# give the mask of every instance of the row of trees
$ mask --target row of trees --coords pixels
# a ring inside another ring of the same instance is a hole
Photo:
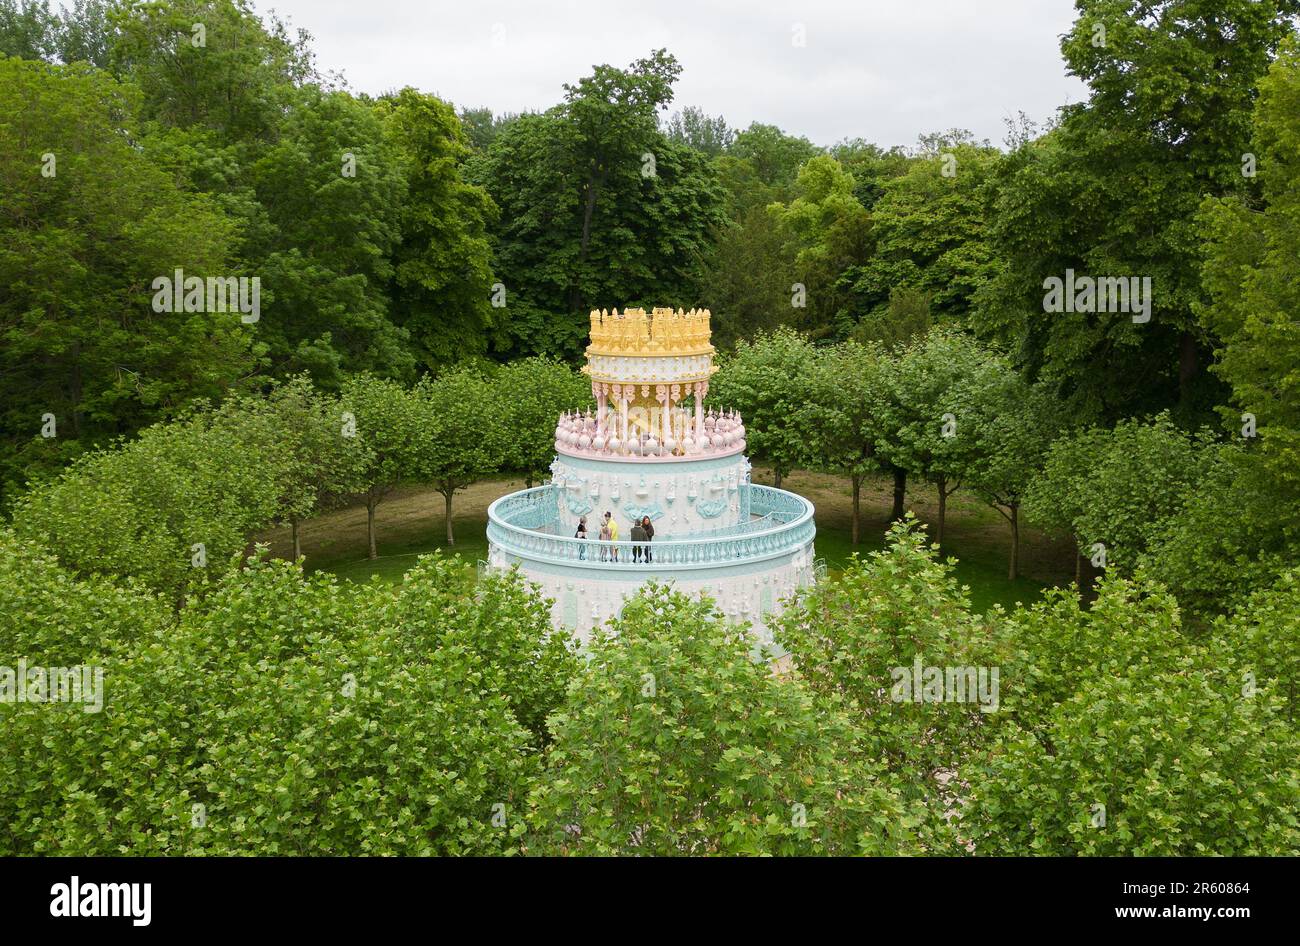
[[[1089,610],[1064,591],[1031,608],[976,617],[962,588],[911,523],[897,525],[887,546],[796,600],[776,630],[797,668],[778,675],[752,656],[752,641],[705,602],[656,586],[642,591],[581,658],[550,622],[549,606],[513,573],[480,578],[459,558],[425,557],[397,587],[304,576],[298,564],[256,557],[177,609],[166,597],[69,572],[37,545],[0,530],[0,665],[37,653],[45,666],[92,665],[104,669],[101,713],[64,703],[1,701],[0,854],[402,855],[407,854],[1286,854],[1300,843],[1294,812],[1300,801],[1300,735],[1295,714],[1300,578],[1295,572],[1195,639],[1184,633],[1176,603],[1158,584],[1110,578]],[[977,701],[898,700],[889,694],[897,671],[925,667],[999,669],[999,684]]]
[[[248,535],[278,522],[291,525],[295,558],[299,556],[298,523],[323,509],[347,502],[362,502],[367,508],[369,555],[378,556],[376,513],[383,499],[399,486],[414,482],[431,484],[446,498],[447,544],[453,544],[453,496],[465,487],[493,473],[512,473],[539,480],[553,457],[555,417],[590,395],[585,378],[559,362],[538,358],[521,360],[490,374],[462,368],[410,387],[364,374],[349,380],[337,394],[319,391],[303,376],[273,387],[268,395],[232,397],[216,408],[196,408],[180,419],[146,428],[137,438],[84,456],[55,478],[23,495],[14,507],[13,527],[19,535],[38,541],[78,572],[136,577],[153,589],[179,594],[199,578],[226,569],[249,552]]]
[[[1077,545],[1076,581],[1083,585],[1085,563],[1129,577],[1146,568],[1197,614],[1221,613],[1272,582],[1297,558],[1300,494],[1280,458],[1293,455],[1288,428],[1259,429],[1253,416],[1223,411],[1229,430],[1204,427],[1189,433],[1166,412],[1109,426],[1085,424],[1045,383],[1029,384],[1007,359],[958,332],[936,328],[897,346],[849,341],[822,347],[787,329],[739,345],[716,376],[714,392],[746,417],[750,454],[772,468],[777,483],[794,468],[818,469],[847,477],[852,494],[852,540],[859,541],[859,497],[866,477],[886,476],[894,482],[892,521],[905,515],[907,485],[932,487],[936,501],[934,541],[943,543],[947,501],[957,490],[965,488],[1000,513],[1010,528],[1010,577],[1017,577],[1022,513],[1031,522]],[[1288,408],[1280,404],[1271,414],[1284,417]]]
[[[844,475],[851,489],[851,541],[861,539],[861,490],[867,479],[884,475],[894,483],[891,520],[905,515],[908,487],[932,489],[937,508],[933,536],[942,545],[948,500],[962,488],[1004,517],[1009,531],[1008,575],[1019,576],[1021,517],[1075,542],[1079,554],[1077,580],[1082,585],[1084,563],[1129,577],[1146,568],[1199,615],[1222,612],[1272,581],[1293,560],[1296,543],[1284,488],[1271,473],[1272,456],[1251,438],[1185,433],[1167,415],[1105,427],[1079,427],[1045,385],[1031,385],[1002,357],[960,333],[937,329],[897,347],[851,341],[820,347],[788,329],[741,344],[716,376],[711,397],[745,415],[751,455],[772,467],[777,481],[797,467]],[[337,394],[317,390],[304,376],[272,387],[266,396],[241,396],[147,429],[137,438],[83,457],[54,479],[28,492],[14,505],[14,529],[39,540],[76,570],[141,577],[151,587],[179,592],[199,576],[248,552],[248,535],[275,523],[289,524],[298,558],[298,523],[326,508],[355,501],[367,509],[369,555],[378,557],[377,514],[385,498],[403,484],[429,484],[444,496],[448,545],[453,543],[453,497],[479,479],[504,473],[542,481],[553,458],[555,417],[590,400],[585,377],[558,361],[533,357],[486,372],[464,367],[412,386],[370,376],[353,377]]]
[[[1060,407],[1044,387],[1029,385],[1007,360],[957,332],[938,329],[891,349],[878,342],[847,341],[818,348],[806,338],[787,329],[739,345],[717,376],[716,390],[725,403],[738,408],[746,420],[753,455],[772,466],[778,487],[783,476],[798,466],[845,475],[852,491],[852,543],[860,541],[860,492],[866,477],[883,474],[893,478],[892,520],[904,516],[908,478],[933,486],[938,503],[935,539],[943,543],[947,500],[965,485],[1005,517],[1010,531],[1009,577],[1018,577],[1020,512],[1026,493],[1056,432],[1064,425]]]

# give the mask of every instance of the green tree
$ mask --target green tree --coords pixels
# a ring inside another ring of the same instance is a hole
[[[1223,647],[1237,656],[1250,675],[1245,681],[1271,690],[1284,701],[1287,719],[1294,728],[1300,725],[1300,569],[1293,567],[1282,574],[1274,584],[1251,595],[1230,618],[1221,618],[1216,624],[1215,633]]]
[[[439,649],[463,648],[482,659],[484,677],[493,692],[506,696],[518,721],[532,734],[534,745],[543,746],[549,738],[545,719],[564,704],[569,687],[583,663],[572,636],[552,626],[550,602],[536,593],[517,570],[479,575],[473,563],[440,554],[424,556],[406,573],[397,595],[384,603],[379,621],[396,629],[400,643],[413,660],[422,661]]]
[[[881,398],[869,421],[875,430],[876,450],[886,463],[935,485],[938,502],[935,542],[943,544],[947,499],[959,488],[972,467],[981,444],[988,446],[989,442],[968,434],[967,427],[991,421],[990,398],[999,396],[1011,367],[964,335],[937,330],[905,347],[891,363],[883,381],[889,393]]]
[[[344,373],[363,371],[409,380],[415,371],[406,332],[390,321],[387,286],[394,273],[392,254],[401,234],[402,171],[384,136],[384,125],[373,109],[345,94],[308,87],[294,92],[295,103],[282,120],[277,143],[261,151],[246,173],[260,209],[255,212],[262,224],[242,248],[274,295],[258,333],[268,341],[277,371],[288,373],[309,372],[319,385],[337,390]]]
[[[286,462],[279,483],[280,493],[277,520],[290,523],[294,560],[302,555],[299,527],[302,520],[356,492],[359,478],[368,461],[364,442],[356,438],[352,425],[336,398],[316,392],[307,378],[299,376],[273,388],[265,399],[245,399],[226,404],[226,412],[253,423],[261,421],[271,424],[273,438],[281,442]]]
[[[504,128],[519,117],[518,113],[503,113],[494,115],[490,108],[463,108],[459,111],[458,116],[463,127],[469,144],[475,153],[483,154],[488,151],[492,143]]]
[[[706,155],[668,140],[657,127],[657,112],[668,105],[680,67],[667,52],[658,51],[622,70],[604,64],[574,85],[566,85],[565,102],[543,114],[520,116],[495,139],[486,157],[474,163],[473,180],[483,183],[501,210],[496,264],[506,295],[504,332],[495,347],[510,354],[576,355],[586,335],[589,309],[634,304],[687,305],[700,257],[721,217],[722,193]]]
[[[112,50],[119,34],[111,21],[111,13],[115,8],[116,0],[75,0],[71,6],[65,5],[61,13],[55,39],[55,44],[58,57],[63,63],[88,62],[101,69],[110,69]]]
[[[288,447],[265,417],[252,417],[238,412],[196,409],[178,421],[147,427],[136,439],[85,455],[55,478],[19,497],[14,507],[13,526],[18,535],[38,541],[77,573],[137,578],[150,588],[179,600],[188,591],[200,589],[210,578],[236,566],[248,547],[248,535],[275,522],[281,510],[281,483],[290,462]]]
[[[1097,542],[1105,546],[1105,568],[1130,576],[1153,536],[1165,520],[1178,513],[1206,472],[1206,463],[1213,460],[1205,435],[1192,437],[1175,427],[1166,413],[1149,422],[1123,421],[1111,429],[1093,428],[1054,442],[1046,455],[1041,474],[1033,478],[1025,495],[1025,509],[1031,519],[1041,518],[1060,525],[1079,542],[1079,550],[1093,558]]]
[[[1207,232],[1203,278],[1208,298],[1198,314],[1218,340],[1213,372],[1231,386],[1233,404],[1219,409],[1230,431],[1251,447],[1237,458],[1247,477],[1269,494],[1275,522],[1273,543],[1295,551],[1300,545],[1300,353],[1294,325],[1300,316],[1300,290],[1293,275],[1300,262],[1300,240],[1293,225],[1300,211],[1300,160],[1295,155],[1300,142],[1300,42],[1293,38],[1285,44],[1267,76],[1261,80],[1254,125],[1263,206],[1242,199],[1207,200],[1201,219]]]
[[[666,125],[666,134],[670,140],[693,148],[709,156],[716,156],[730,147],[735,137],[735,131],[730,129],[722,116],[713,117],[706,114],[699,107],[688,106],[673,115]]]
[[[0,592],[29,608],[28,626],[51,629],[66,618],[107,636],[99,657],[111,695],[100,713],[85,713],[80,706],[0,702],[6,752],[0,754],[1,853],[30,855],[364,855],[499,854],[517,849],[528,793],[538,777],[538,757],[501,686],[503,673],[483,656],[490,651],[507,667],[525,663],[527,655],[495,651],[523,644],[543,623],[527,597],[493,592],[489,609],[502,626],[492,647],[449,633],[424,650],[411,645],[428,631],[419,603],[401,601],[407,592],[306,577],[295,563],[255,561],[226,575],[203,601],[192,600],[170,621],[157,603],[61,572],[39,556],[19,549],[26,575]],[[544,671],[532,670],[532,682],[545,683]],[[428,581],[418,581],[417,597],[429,592]]]
[[[860,203],[870,211],[885,192],[886,185],[889,181],[906,173],[916,159],[904,148],[896,146],[887,150],[860,138],[842,140],[828,150],[854,178],[854,192]]]
[[[781,616],[775,637],[789,650],[800,677],[816,692],[829,697],[841,695],[849,701],[849,712],[859,721],[870,756],[881,760],[906,798],[924,801],[938,826],[963,787],[952,779],[987,736],[989,714],[999,711],[995,690],[981,708],[978,679],[972,683],[968,702],[924,702],[897,688],[900,678],[912,679],[914,664],[943,668],[993,668],[1000,663],[998,647],[981,621],[972,614],[968,594],[953,578],[953,564],[939,562],[912,518],[891,527],[886,550],[859,559],[856,555],[837,581],[820,583],[799,597]]]
[[[806,138],[787,135],[775,126],[755,122],[737,134],[728,151],[730,155],[749,164],[760,181],[769,187],[786,188],[793,187],[799,171],[808,160],[823,152]]]
[[[118,33],[112,49],[112,68],[117,75],[130,75],[144,93],[144,116],[171,127],[187,128],[197,126],[213,130],[222,138],[235,141],[274,140],[290,87],[316,77],[309,44],[310,36],[301,31],[291,36],[286,25],[272,16],[264,23],[246,0],[151,0],[122,4],[109,16]],[[194,28],[201,23],[202,34]]]
[[[628,602],[608,634],[598,634],[591,644],[591,659],[571,689],[567,705],[550,719],[554,741],[547,751],[547,774],[533,797],[529,853],[551,854],[630,855],[890,854],[916,851],[915,819],[877,778],[868,752],[837,698],[818,697],[800,679],[775,677],[767,663],[752,656],[752,640],[743,628],[727,624],[711,605],[661,587],[650,587]]]
[[[195,700],[204,709],[201,778],[195,799],[206,806],[207,827],[188,832],[196,845],[215,854],[381,855],[484,854],[508,851],[520,829],[526,793],[536,778],[537,756],[527,750],[530,737],[515,718],[509,700],[496,689],[497,673],[464,640],[446,640],[434,650],[416,654],[402,644],[409,632],[383,623],[382,592],[347,588],[325,578],[307,578],[286,563],[258,564],[229,581],[183,621],[178,634],[208,668]],[[231,663],[229,669],[209,669],[219,659]],[[504,825],[493,824],[494,812],[501,811]]]
[[[891,351],[928,334],[932,326],[931,300],[930,294],[920,290],[903,287],[891,289],[887,306],[881,311],[864,314],[850,334],[852,339],[862,343],[878,342]]]
[[[807,404],[808,386],[813,366],[813,348],[806,338],[790,330],[780,330],[772,335],[761,335],[752,342],[741,342],[733,353],[724,360],[711,386],[710,399],[714,404],[740,411],[745,424],[747,444],[750,456],[772,467],[775,485],[779,488],[783,477],[804,460],[807,435],[797,421],[798,412]]]
[[[104,577],[75,578],[62,569],[57,559],[35,541],[22,539],[6,528],[0,531],[0,665],[13,669],[21,656],[51,666],[71,666],[128,650],[130,646],[170,620],[172,612],[164,600],[142,589]]]
[[[848,309],[851,300],[840,280],[846,269],[864,263],[871,252],[873,243],[871,217],[855,196],[853,178],[829,155],[818,155],[808,160],[799,170],[794,189],[795,198],[786,204],[775,204],[768,208],[774,222],[786,234],[788,255],[793,259],[797,284],[803,286],[803,292],[793,291],[792,301],[797,307],[807,307],[798,320],[815,338],[830,334],[837,327],[852,322]]]
[[[971,801],[963,810],[959,826],[979,854],[1094,855],[1275,855],[1295,848],[1300,836],[1293,813],[1300,798],[1296,732],[1288,726],[1281,697],[1264,689],[1247,695],[1242,666],[1186,640],[1175,600],[1158,586],[1115,579],[1104,582],[1098,601],[1085,611],[1073,594],[1060,590],[1044,603],[1014,616],[1012,637],[1022,654],[1002,677],[1016,682],[1004,700],[1011,724],[1001,728],[984,761],[963,770],[972,783]]]
[[[401,239],[393,251],[393,320],[408,331],[420,361],[429,369],[474,355],[485,355],[496,321],[491,303],[491,251],[486,229],[495,219],[496,207],[483,189],[464,182],[461,167],[470,154],[466,133],[449,104],[408,87],[378,102],[385,129],[404,169],[406,192],[401,204]]]
[[[930,313],[941,323],[964,325],[976,290],[992,276],[994,263],[986,234],[989,218],[987,187],[1002,154],[987,146],[963,141],[939,145],[932,153],[924,153],[908,165],[906,173],[883,182],[882,195],[870,209],[874,247],[870,258],[844,277],[852,282],[855,308],[862,312],[860,320],[887,310],[900,289],[924,293]]]
[[[963,436],[970,436],[966,483],[1006,520],[1010,531],[1009,580],[1015,580],[1020,574],[1020,509],[1050,445],[1063,423],[1061,406],[1042,385],[1031,385],[1014,371],[1002,374],[1000,385],[983,388],[981,401],[985,414],[973,423],[962,424]]]
[[[845,342],[827,350],[816,352],[809,367],[803,404],[784,422],[790,430],[782,435],[797,438],[797,462],[806,462],[818,468],[849,477],[851,492],[851,542],[856,547],[860,537],[860,509],[861,487],[865,477],[881,467],[877,453],[878,431],[877,421],[885,398],[886,378],[893,366],[879,346],[863,346],[853,342]]]
[[[1201,371],[1209,339],[1193,314],[1202,297],[1199,271],[1200,231],[1195,214],[1204,197],[1238,193],[1250,187],[1242,172],[1244,154],[1252,151],[1249,121],[1256,88],[1300,6],[1293,0],[1160,0],[1143,4],[1120,0],[1077,0],[1078,18],[1061,45],[1070,72],[1090,83],[1089,101],[1064,109],[1057,129],[1015,151],[1001,170],[991,236],[1002,265],[976,302],[978,324],[1005,341],[1034,375],[1048,379],[1075,415],[1088,422],[1178,405],[1183,416],[1195,419],[1214,392]],[[1065,279],[1068,269],[1094,277],[1151,277],[1150,321],[1135,323],[1130,312],[1044,312],[1045,278]]]
[[[1295,543],[1286,536],[1293,522],[1279,496],[1276,481],[1262,470],[1248,448],[1236,443],[1226,443],[1202,450],[1195,482],[1182,496],[1176,512],[1144,529],[1145,550],[1138,564],[1174,591],[1187,611],[1199,619],[1211,618],[1240,606],[1251,593],[1266,588],[1295,561]]]
[[[456,493],[499,469],[507,438],[502,415],[493,408],[495,388],[474,369],[456,369],[431,382],[424,382],[410,395],[420,404],[419,413],[423,420],[417,435],[417,470],[420,477],[430,483],[444,496],[447,545],[454,545],[453,516],[453,498]]]
[[[760,195],[733,199],[752,201],[751,205],[734,211],[731,217],[717,226],[710,248],[702,261],[694,294],[706,303],[712,314],[713,343],[721,349],[730,349],[739,341],[795,324],[800,311],[791,305],[796,278],[793,260],[787,252],[787,242],[781,229],[773,226],[767,207],[774,192],[759,184]]]
[[[50,58],[55,50],[58,25],[58,16],[51,12],[48,0],[0,0],[0,55],[31,60],[42,60]]]
[[[567,364],[544,356],[514,360],[502,366],[491,376],[491,401],[485,409],[500,418],[505,443],[503,467],[523,474],[527,486],[545,479],[555,455],[556,426],[562,412],[592,408],[590,380]]]
[[[261,352],[252,327],[230,312],[153,312],[154,281],[181,268],[191,275],[234,275],[229,263],[235,234],[229,221],[210,200],[187,192],[132,145],[137,97],[132,88],[85,66],[60,67],[5,58],[0,67],[0,211],[0,277],[7,288],[0,301],[0,427],[9,446],[28,445],[20,458],[5,450],[4,479],[21,482],[24,473],[14,463],[67,458],[74,443],[90,446],[178,412],[193,398],[219,395],[240,385],[258,364]],[[55,437],[32,446],[43,427]]]
[[[375,518],[377,506],[397,486],[416,479],[424,473],[430,418],[429,400],[393,381],[363,375],[348,379],[340,394],[340,406],[353,418],[365,463],[357,475],[358,492],[367,509],[367,533],[369,558],[378,558]]]

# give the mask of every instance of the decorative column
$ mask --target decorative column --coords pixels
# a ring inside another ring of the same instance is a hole
[[[698,444],[703,433],[703,402],[707,389],[707,382],[697,382],[694,386],[695,403],[694,438]]]
[[[616,393],[619,398],[620,406],[620,437],[626,450],[628,435],[628,390],[626,385],[621,386],[616,386]]]
[[[669,408],[671,403],[668,385],[657,385],[656,390],[656,399],[661,405],[659,448],[660,455],[664,454],[670,430],[669,423]]]
[[[597,408],[596,418],[597,424],[597,437],[603,436],[604,432],[605,402],[605,384],[598,382],[593,382],[592,387],[593,396],[596,402]]]
[[[667,451],[667,442],[669,438],[675,436],[672,423],[673,407],[675,402],[679,403],[681,396],[681,388],[679,384],[673,384],[669,386],[669,390],[664,422],[665,436],[665,448]]]

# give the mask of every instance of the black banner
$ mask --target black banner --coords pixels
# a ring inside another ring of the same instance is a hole
[[[1272,926],[1295,916],[1290,890],[1295,863],[1279,859],[1012,859],[786,860],[648,859],[547,861],[542,859],[65,859],[0,860],[0,904],[7,934],[29,929],[112,930],[128,936],[195,933],[398,931],[418,921],[462,935],[476,927],[496,933],[517,928],[553,936],[557,923],[577,931],[679,929],[688,912],[707,926],[712,917],[730,932],[750,927],[766,932],[776,923],[854,923],[856,928],[924,935],[927,927],[946,939],[963,928],[981,936],[996,929],[1042,930],[1046,922],[1061,930],[1108,928],[1236,936],[1260,920]]]

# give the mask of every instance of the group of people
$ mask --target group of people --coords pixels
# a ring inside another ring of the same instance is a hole
[[[650,544],[655,531],[649,516],[645,515],[638,520],[634,519],[630,537],[633,544],[633,563],[640,563],[643,559],[646,564],[653,562]],[[618,541],[619,537],[618,525],[611,512],[607,511],[602,519],[598,538],[603,541]],[[600,552],[600,561],[619,561],[619,550],[617,546],[602,546]],[[587,518],[583,516],[579,520],[574,537],[583,540],[588,538]],[[585,559],[585,547],[579,553],[579,559]]]

